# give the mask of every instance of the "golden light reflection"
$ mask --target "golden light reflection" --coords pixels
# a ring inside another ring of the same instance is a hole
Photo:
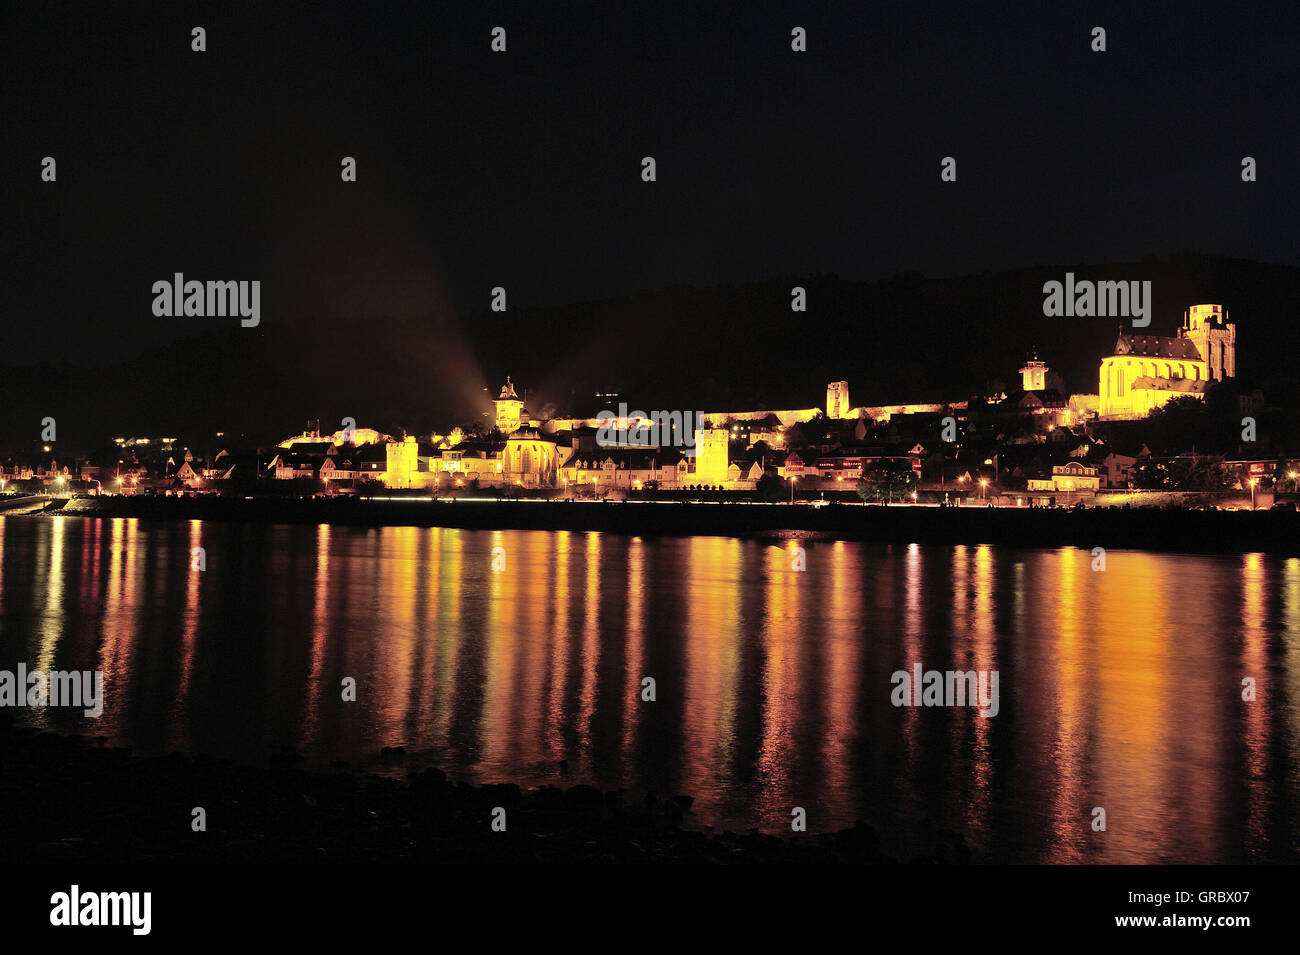
[[[56,516],[52,521],[47,556],[44,562],[47,583],[44,611],[39,617],[40,623],[37,630],[38,644],[34,668],[48,674],[54,669],[55,652],[66,625],[65,604],[65,556],[66,518]],[[40,711],[37,715],[37,725],[45,724],[46,711]]]
[[[1286,749],[1292,765],[1300,764],[1300,558],[1285,559],[1281,572],[1280,588],[1282,597],[1281,608],[1281,635],[1282,651],[1279,663],[1280,674],[1276,690],[1286,701],[1279,709],[1286,723],[1285,738],[1288,742]],[[1299,784],[1291,783],[1290,796],[1293,800],[1300,800]]]
[[[690,723],[690,742],[684,765],[697,769],[708,767],[723,773],[734,765],[739,701],[739,678],[741,643],[740,627],[742,594],[739,571],[745,565],[741,542],[733,539],[702,537],[674,543],[673,552],[685,578],[693,583],[685,593],[683,642],[684,686],[683,711]],[[763,575],[770,580],[770,561],[784,562],[784,552],[778,548],[765,548],[769,561]]]
[[[623,752],[633,751],[640,720],[642,678],[653,674],[646,673],[644,619],[648,597],[645,585],[645,546],[639,537],[633,537],[627,544],[627,572],[624,601],[625,613],[626,680],[623,721]]]
[[[141,576],[137,569],[139,552],[145,544],[136,518],[114,518],[111,525],[109,583],[101,619],[100,665],[106,694],[112,693],[124,697],[130,694],[130,679],[134,674],[130,666],[131,650],[139,630],[139,615],[143,609],[141,594]]]
[[[316,526],[316,570],[314,588],[311,639],[310,668],[305,697],[305,711],[303,715],[303,739],[309,745],[315,743],[318,738],[323,696],[326,691],[324,683],[324,669],[327,658],[326,646],[331,629],[329,609],[330,553],[330,525],[321,523]],[[342,681],[340,677],[338,693],[342,697]]]
[[[596,785],[694,796],[695,822],[782,829],[793,805],[808,805],[814,832],[849,826],[859,817],[885,831],[941,809],[936,825],[958,827],[979,850],[1025,862],[1210,862],[1278,858],[1277,832],[1297,815],[1298,787],[1277,769],[1300,758],[1300,559],[1231,558],[1110,551],[1101,571],[1087,549],[926,548],[831,542],[776,545],[725,538],[639,539],[572,533],[403,528],[173,526],[67,519],[0,522],[0,604],[10,653],[45,668],[98,655],[110,701],[99,730],[125,744],[217,744],[260,760],[268,743],[299,744],[313,763],[339,758],[371,766],[383,745],[405,745],[409,761],[393,772],[435,763],[460,778]],[[891,707],[889,674],[918,661],[928,669],[999,670],[1002,712],[990,720],[971,708],[941,713]],[[206,572],[174,566],[178,555],[207,546],[210,566],[227,545],[244,553]],[[363,705],[340,701],[341,677],[356,676]],[[254,682],[241,706],[228,702],[230,677]],[[659,702],[640,702],[640,678],[658,679]],[[1257,703],[1239,701],[1243,676],[1256,679]],[[1108,833],[1089,827],[1094,805],[1107,809]],[[165,728],[139,714],[175,715]],[[504,568],[491,569],[497,546],[508,556]]]
[[[182,629],[180,639],[179,683],[173,705],[169,730],[173,747],[182,745],[186,703],[191,686],[198,631],[200,623],[200,585],[206,562],[206,552],[203,548],[203,523],[198,520],[191,520],[187,527],[187,546],[185,554],[189,559],[187,565]]]
[[[801,651],[804,645],[792,624],[801,618],[806,572],[791,572],[788,565],[778,571],[769,565],[769,577],[763,590],[764,610],[759,640],[764,654],[764,666],[761,677],[766,706],[762,714],[757,771],[767,782],[758,801],[760,816],[769,827],[779,818],[788,819],[793,793],[793,781],[787,767],[807,755],[796,750],[801,719],[811,701],[804,696]],[[826,639],[823,623],[812,623],[817,641]]]
[[[974,596],[969,630],[966,635],[966,646],[959,650],[953,669],[964,671],[975,670],[977,674],[990,674],[999,670],[993,616],[994,581],[992,549],[987,545],[978,545],[974,553],[971,580]],[[971,777],[964,810],[968,826],[976,832],[987,828],[992,804],[993,776],[991,737],[996,717],[982,717],[976,707],[966,707],[954,715],[969,724],[971,735]],[[999,697],[1002,693],[1001,674],[999,673]],[[1003,703],[999,700],[999,713]]]
[[[1014,686],[1016,704],[1025,706],[1029,733],[1046,722],[1053,727],[1056,758],[1052,766],[1041,766],[1045,773],[1040,783],[1053,795],[1050,855],[1079,863],[1084,855],[1080,835],[1092,821],[1089,800],[1089,732],[1093,716],[1087,712],[1094,682],[1087,639],[1081,631],[1081,588],[1094,582],[1081,576],[1083,572],[1091,573],[1083,556],[1073,548],[1062,548],[1044,558],[1047,585],[1035,588],[1033,604],[1047,604],[1051,627],[1034,638],[1055,643],[1054,666],[1041,693],[1025,692]]]
[[[564,734],[566,722],[566,701],[568,693],[568,652],[574,642],[571,630],[570,602],[574,599],[571,590],[571,565],[574,561],[572,532],[560,531],[555,534],[554,560],[551,564],[550,579],[554,581],[554,591],[551,601],[552,622],[550,628],[550,657],[548,665],[548,678],[543,701],[541,737],[546,749],[544,758],[549,762],[557,763],[566,757]]]
[[[1248,840],[1252,852],[1261,852],[1268,841],[1267,790],[1269,783],[1269,765],[1268,750],[1271,727],[1270,715],[1276,704],[1273,687],[1269,675],[1267,613],[1267,589],[1270,576],[1263,554],[1252,553],[1245,555],[1241,569],[1242,583],[1241,676],[1225,699],[1241,698],[1242,679],[1249,678],[1255,681],[1255,702],[1241,702],[1244,726],[1243,737],[1247,768],[1252,783],[1246,803]]]
[[[581,688],[578,736],[579,747],[582,752],[589,753],[592,745],[592,725],[596,717],[596,688],[601,649],[599,624],[601,600],[601,538],[598,533],[590,532],[585,535],[586,583],[584,599],[585,611],[582,638],[581,665]]]
[[[858,584],[863,572],[859,549],[842,540],[828,545],[828,572],[820,576],[824,583],[821,601],[827,612],[824,618],[826,658],[818,684],[808,687],[808,694],[821,702],[824,713],[824,743],[820,750],[820,770],[831,798],[851,798],[856,758],[853,748],[858,736],[857,711],[862,679],[863,633]]]

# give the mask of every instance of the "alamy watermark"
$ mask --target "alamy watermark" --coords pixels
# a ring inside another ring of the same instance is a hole
[[[981,716],[990,718],[996,716],[999,710],[999,670],[943,671],[931,670],[923,672],[922,664],[917,662],[911,671],[895,671],[890,677],[895,689],[891,692],[891,702],[895,707],[912,706],[938,707],[977,706]]]
[[[0,670],[0,707],[81,707],[86,717],[99,718],[103,709],[103,671],[52,671],[48,673],[38,669],[29,671],[24,663],[18,663],[16,671]]]
[[[151,930],[152,893],[148,891],[96,892],[82,891],[79,885],[73,884],[68,892],[57,892],[51,895],[50,925],[58,927],[73,927],[82,926],[99,927],[108,926],[130,927],[134,935],[149,935]]]
[[[1074,273],[1067,271],[1064,283],[1053,280],[1043,284],[1044,301],[1043,314],[1048,317],[1119,317],[1132,318],[1132,326],[1136,328],[1147,327],[1151,321],[1151,281],[1075,281]]]
[[[695,446],[695,431],[701,424],[704,412],[657,411],[647,412],[635,410],[629,411],[626,403],[620,403],[618,413],[607,409],[597,415],[600,422],[596,440],[600,447],[685,447],[687,456],[693,455]]]
[[[152,290],[154,294],[153,314],[158,317],[226,317],[241,316],[241,327],[255,327],[260,324],[260,280],[246,281],[186,281],[182,273],[175,273],[173,281],[160,280],[153,283]]]

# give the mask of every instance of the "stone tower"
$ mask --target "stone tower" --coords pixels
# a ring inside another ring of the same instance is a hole
[[[695,468],[692,481],[707,484],[720,484],[727,480],[727,473],[729,465],[729,443],[730,431],[724,429],[699,429],[694,432],[694,456]]]
[[[1194,343],[1202,359],[1207,363],[1210,380],[1220,381],[1226,378],[1235,377],[1235,324],[1229,323],[1227,311],[1220,304],[1201,304],[1192,306],[1184,312],[1184,324],[1179,336],[1188,339]]]
[[[826,416],[831,419],[842,419],[850,417],[851,406],[849,400],[849,390],[847,381],[830,382],[827,387],[826,398]]]

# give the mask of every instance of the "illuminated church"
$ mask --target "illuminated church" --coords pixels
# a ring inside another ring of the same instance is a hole
[[[506,444],[499,452],[498,470],[504,483],[513,483],[528,487],[555,487],[557,471],[557,447],[554,438],[541,434],[508,377],[496,402],[496,428],[506,436]]]
[[[1235,325],[1230,323],[1225,308],[1216,304],[1191,305],[1184,313],[1184,320],[1176,338],[1120,333],[1112,355],[1104,358],[1100,366],[1099,413],[1101,417],[1122,418],[1144,416],[1174,398],[1185,395],[1203,396],[1212,383],[1235,377]]]
[[[521,425],[527,418],[527,411],[522,400],[520,400],[508,375],[506,383],[502,388],[499,396],[494,403],[496,407],[495,427],[504,434],[508,435],[519,429]]]

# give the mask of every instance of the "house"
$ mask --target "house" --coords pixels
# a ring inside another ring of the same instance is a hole
[[[726,487],[732,489],[752,489],[765,472],[762,460],[757,457],[739,457],[728,464]]]
[[[560,470],[560,478],[563,485],[576,487],[591,485],[598,494],[617,489],[638,490],[651,481],[671,485],[690,480],[690,472],[681,470],[678,465],[687,463],[678,449],[647,449],[620,447],[603,448],[593,455],[573,454]]]
[[[791,450],[786,456],[778,470],[779,476],[786,478],[793,476],[802,476],[806,470],[806,465],[803,456],[796,450]]]
[[[1134,478],[1138,457],[1119,454],[1111,451],[1102,459],[1101,464],[1104,486],[1110,488],[1128,488]]]
[[[175,473],[174,477],[188,487],[192,488],[201,486],[203,481],[201,462],[196,462],[187,456]]]
[[[386,468],[387,460],[386,443],[380,442],[366,444],[357,448],[349,457],[355,469],[358,480],[382,480]]]
[[[320,467],[319,474],[321,480],[336,482],[348,482],[355,481],[361,473],[356,465],[349,456],[327,456]]]
[[[1051,479],[1029,479],[1027,483],[1027,491],[1050,491],[1056,493],[1094,492],[1099,489],[1101,481],[1099,469],[1085,464],[1079,461],[1071,461],[1066,464],[1053,467]]]

